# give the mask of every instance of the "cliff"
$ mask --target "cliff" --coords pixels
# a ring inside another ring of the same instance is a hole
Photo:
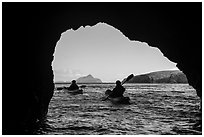
[[[176,70],[174,71],[159,71],[145,74],[139,75],[134,76],[132,79],[127,82],[128,83],[188,83],[188,81],[186,75],[180,71]]]
[[[102,83],[102,81],[100,80],[101,79],[95,78],[91,75],[89,73],[89,75],[82,77],[81,77],[76,80],[78,84],[79,83]]]

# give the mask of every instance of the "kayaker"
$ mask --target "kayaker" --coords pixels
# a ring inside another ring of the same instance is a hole
[[[123,97],[124,91],[125,93],[125,88],[122,86],[120,81],[118,79],[116,82],[116,87],[114,88],[109,96],[109,97],[114,98],[119,97]]]
[[[79,89],[78,85],[77,85],[75,80],[72,80],[72,82],[70,86],[69,85],[68,90],[78,90]]]

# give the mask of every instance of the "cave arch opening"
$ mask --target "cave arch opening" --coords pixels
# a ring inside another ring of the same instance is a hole
[[[97,34],[92,32],[94,31],[92,30],[91,29],[91,33],[84,33],[84,35],[80,35],[81,37],[85,38],[85,40],[80,39],[79,41],[79,37],[74,41],[76,42],[80,42],[77,44],[81,44],[81,47],[76,47],[79,45],[71,43],[73,44],[70,48],[71,42],[68,45],[67,43],[63,44],[62,40],[66,40],[66,37],[64,36],[67,31],[62,33],[60,40],[57,43],[57,44],[55,51],[55,55],[57,54],[57,52],[61,55],[62,57],[58,59],[62,61],[63,57],[65,57],[69,59],[65,61],[60,63],[64,67],[66,62],[70,67],[70,61],[72,63],[71,65],[75,66],[76,68],[77,64],[74,63],[78,63],[83,65],[82,66],[85,66],[90,65],[89,62],[95,65],[91,66],[92,67],[98,71],[98,66],[97,61],[99,61],[100,60],[96,57],[98,56],[102,53],[102,55],[104,55],[103,48],[98,47],[94,50],[92,49],[96,48],[92,46],[88,48],[86,47],[91,45],[89,44],[93,44],[94,46],[98,43],[96,41],[95,43],[96,37],[94,39],[90,34],[94,34],[95,37]],[[80,74],[80,70],[76,70],[75,68],[75,71],[70,69],[62,69],[62,71],[55,71],[58,70],[54,67],[53,68],[53,69],[55,73],[55,77],[56,77],[56,72],[60,74],[66,75],[66,73],[70,74],[67,76],[74,75],[75,75],[75,77],[71,77],[68,81],[65,82],[69,82],[73,79],[77,79],[78,77],[76,76],[83,76],[83,72],[82,74]],[[79,34],[76,34],[78,30],[80,32],[83,31],[86,29],[90,29],[92,27],[88,26],[84,26],[86,27],[81,27],[75,31],[71,29],[68,30],[69,33],[67,34],[70,41],[71,38],[71,40],[75,39],[74,36],[71,36],[71,32],[75,33],[74,35],[78,36]],[[147,48],[151,49],[150,52],[151,54],[152,49],[156,50],[156,48],[150,47],[147,43],[137,42],[139,44],[143,44],[139,46],[143,46]],[[87,44],[85,44],[86,37],[87,35],[92,38],[92,39],[88,39],[92,41],[91,42]],[[114,61],[107,60],[113,64],[110,64],[113,68],[115,64],[116,65]],[[63,52],[58,52],[59,51],[57,48],[61,48],[61,51],[67,51],[69,52],[61,53]],[[124,78],[132,72],[128,72],[128,74],[126,74],[122,77]],[[132,57],[131,54],[124,54],[127,56]],[[85,74],[86,75],[87,75],[94,71],[90,71]],[[99,37],[102,42],[104,37]],[[54,60],[55,62],[56,60],[57,62],[57,56],[56,55]],[[123,38],[129,41],[130,42],[128,38],[124,37]],[[94,77],[101,78],[96,75],[93,75]],[[101,64],[105,66],[109,66],[101,63],[101,60],[100,62]],[[112,57],[113,58],[115,56],[108,56],[108,58]],[[111,45],[117,45],[112,42]],[[147,60],[148,64],[150,64],[149,61],[150,60]],[[67,45],[69,48],[70,49],[66,49]],[[106,35],[109,39],[110,36],[107,36],[107,32]],[[113,49],[118,49],[118,48],[114,47]],[[75,103],[75,101],[71,100],[74,101],[70,103]],[[135,41],[131,42],[135,44]],[[104,71],[107,68],[103,68]],[[56,79],[57,78],[55,78],[55,82],[57,82]],[[110,47],[111,46],[108,46],[108,50]],[[120,52],[119,52],[120,53],[119,55],[123,54]],[[122,45],[127,45],[123,43]],[[85,58],[88,56],[90,58]],[[125,62],[127,59],[126,60],[122,62],[125,63]],[[147,50],[145,53],[148,53]],[[122,43],[121,41],[118,43]],[[107,52],[107,48],[105,51]],[[114,51],[116,50],[113,50],[111,53]],[[136,50],[132,50],[130,51],[134,51]],[[69,55],[68,57],[65,55]],[[137,59],[139,58],[135,58],[133,59]],[[72,62],[72,59],[73,60],[75,61]],[[144,55],[144,51],[143,54],[141,55]],[[93,40],[95,41],[93,42],[92,40]],[[108,54],[106,54],[107,57]],[[160,55],[164,56],[161,54],[160,54]],[[79,56],[83,55],[82,56],[82,57]],[[89,60],[88,61],[88,62],[85,61]],[[54,61],[53,63],[53,65],[54,65]],[[175,66],[177,65],[175,64],[174,64]],[[81,67],[81,66],[79,67],[80,69]],[[87,69],[90,70],[90,69],[91,68]],[[119,78],[120,79],[118,76],[117,79]],[[68,78],[64,79],[67,80],[67,79]],[[64,82],[64,80],[61,81]],[[95,52],[98,51],[100,52]],[[151,59],[153,58],[152,56]],[[82,59],[84,60],[79,60]],[[129,68],[131,67],[126,67]],[[115,80],[111,81],[112,82]]]
[[[176,63],[172,62],[166,57],[163,54],[158,48],[149,46],[146,42],[134,41],[129,40],[121,31],[110,25],[106,23],[99,22],[92,26],[82,26],[75,30],[69,29],[61,34],[61,36],[55,47],[54,58],[52,65],[54,76],[54,82],[69,82],[74,79],[88,75],[92,75],[100,79],[104,82],[113,82],[117,80],[117,79],[121,80],[130,74],[139,75],[152,72],[159,71],[171,71],[168,75],[168,79],[172,78],[174,71],[178,71],[180,70],[176,67]],[[178,78],[170,80],[170,82],[177,83],[177,82],[182,83],[182,78],[176,77]],[[184,83],[187,83],[187,79],[184,73]]]

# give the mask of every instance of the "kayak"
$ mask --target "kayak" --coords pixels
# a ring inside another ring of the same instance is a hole
[[[62,90],[66,88],[64,87],[57,87],[54,89],[58,90]]]
[[[112,103],[117,104],[130,104],[130,98],[128,97],[116,97],[114,98],[108,97],[108,101],[109,99]],[[112,91],[109,89],[105,91],[105,95],[107,96],[110,95]]]
[[[64,89],[65,92],[72,94],[83,94],[83,90],[81,89],[72,90]]]
[[[130,98],[128,97],[118,97],[114,98],[108,97],[108,101],[109,100],[114,104],[130,104]]]

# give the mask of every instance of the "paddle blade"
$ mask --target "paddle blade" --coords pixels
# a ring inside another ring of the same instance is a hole
[[[134,77],[134,75],[132,74],[128,76],[126,80],[127,81],[128,81]]]
[[[82,88],[85,88],[87,86],[85,85],[82,85],[78,87]]]
[[[122,81],[122,85],[126,82],[133,78],[135,76],[132,74],[130,75]]]

